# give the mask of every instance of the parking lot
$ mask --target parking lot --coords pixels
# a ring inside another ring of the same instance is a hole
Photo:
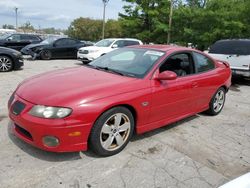
[[[25,65],[22,70],[14,71],[0,74],[0,146],[1,150],[0,155],[0,187],[70,187],[74,188],[107,187],[141,187],[146,188],[181,187],[185,188],[190,187],[204,188],[209,187],[217,187],[233,179],[250,171],[250,81],[242,80],[236,80],[229,91],[224,109],[218,116],[211,117],[204,114],[199,114],[174,124],[147,133],[142,135],[135,135],[125,150],[114,156],[103,158],[98,157],[91,152],[61,153],[52,153],[39,150],[27,144],[13,136],[8,126],[9,122],[7,108],[7,103],[8,99],[19,83],[30,76],[49,71],[69,67],[81,67],[82,65],[78,60],[71,60],[31,61],[25,60]]]

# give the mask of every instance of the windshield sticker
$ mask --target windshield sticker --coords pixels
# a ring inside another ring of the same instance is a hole
[[[161,56],[165,54],[162,52],[149,50],[145,52],[144,55],[150,55]]]

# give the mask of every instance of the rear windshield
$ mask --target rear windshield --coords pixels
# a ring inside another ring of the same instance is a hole
[[[248,41],[242,41],[238,40],[240,41],[219,41],[212,45],[209,51],[209,53],[219,54],[223,54],[232,55],[232,54],[239,55],[250,55],[250,40]]]

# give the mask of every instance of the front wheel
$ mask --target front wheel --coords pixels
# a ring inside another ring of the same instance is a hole
[[[12,59],[6,56],[0,56],[0,72],[7,72],[12,70],[14,66],[13,61]]]
[[[222,110],[223,109],[226,97],[226,92],[224,88],[222,87],[218,89],[212,98],[209,105],[208,114],[212,115],[216,115],[220,113]]]
[[[48,50],[43,50],[40,52],[40,56],[42,60],[50,60],[52,57],[52,55],[50,51]]]
[[[101,156],[110,156],[118,153],[123,150],[128,143],[132,136],[134,128],[134,119],[132,114],[129,109],[128,109],[124,107],[115,107],[105,112],[98,118],[93,127],[91,132],[89,141],[90,147],[94,152]]]

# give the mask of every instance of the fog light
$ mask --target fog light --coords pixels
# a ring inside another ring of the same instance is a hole
[[[77,131],[76,132],[72,132],[68,134],[70,137],[74,137],[82,135],[81,134],[81,132]]]
[[[44,145],[50,147],[55,147],[59,145],[59,139],[55,137],[51,136],[44,136],[42,140]]]

